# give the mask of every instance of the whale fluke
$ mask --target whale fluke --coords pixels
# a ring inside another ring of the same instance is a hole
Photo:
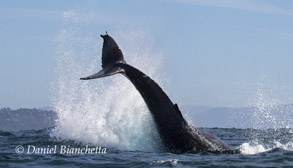
[[[101,70],[97,73],[86,77],[80,78],[80,80],[86,80],[98,78],[109,76],[119,73],[121,73],[125,71],[119,67],[111,66],[109,66]]]
[[[102,35],[100,36],[104,39],[102,53],[102,67],[103,69],[97,73],[86,77],[80,78],[82,80],[86,80],[104,77],[113,75],[118,73],[122,73],[124,70],[121,68],[114,65],[118,63],[122,63],[126,64],[123,54],[121,50],[113,38],[106,33],[106,35]]]
[[[100,36],[104,39],[102,53],[102,68],[106,68],[107,66],[112,65],[116,63],[126,63],[124,59],[124,58],[123,54],[121,50],[114,39],[110,36],[107,33],[106,35],[102,35]]]
[[[216,137],[209,133],[196,128],[186,122],[177,104],[174,104],[160,86],[148,76],[136,68],[126,63],[121,50],[113,38],[107,34],[101,36],[104,40],[102,54],[102,70],[97,73],[81,79],[84,80],[99,78],[108,76],[120,73],[127,77],[139,92],[146,104],[155,122],[158,131],[166,151],[175,153],[198,152],[205,151],[227,153],[239,153],[238,149],[234,150]]]

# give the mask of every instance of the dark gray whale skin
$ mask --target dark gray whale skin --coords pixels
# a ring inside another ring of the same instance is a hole
[[[122,52],[113,38],[107,34],[100,36],[104,39],[102,57],[102,70],[99,72],[90,76],[80,79],[82,80],[86,80],[108,76],[115,74],[120,73],[127,77],[139,92],[144,100],[155,121],[157,129],[164,146],[165,151],[175,153],[199,152],[206,151],[224,153],[238,153],[238,150],[234,150],[211,134],[196,128],[186,122],[179,109],[177,104],[174,104],[158,84],[148,76],[139,70],[125,62]]]

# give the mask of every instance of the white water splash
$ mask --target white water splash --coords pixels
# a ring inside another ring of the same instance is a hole
[[[255,154],[267,151],[270,149],[266,149],[263,145],[259,144],[243,143],[244,144],[240,145],[240,150],[242,154]]]
[[[253,112],[251,118],[251,127],[257,129],[253,131],[250,131],[249,136],[251,140],[247,143],[240,144],[240,149],[243,154],[255,154],[272,150],[278,148],[285,150],[292,150],[292,142],[288,138],[289,142],[284,142],[280,141],[280,137],[286,138],[291,135],[290,130],[287,134],[277,135],[277,134],[281,129],[286,128],[292,128],[292,105],[282,105],[281,97],[283,96],[283,91],[279,88],[275,88],[273,80],[266,75],[262,75],[260,79],[257,83],[257,89],[256,94],[253,99],[249,102],[249,106],[252,106]]]
[[[56,127],[52,132],[51,136],[63,139],[68,139],[87,144],[96,144],[108,147],[112,147],[124,150],[136,150],[153,151],[160,141],[151,116],[143,100],[136,89],[126,78],[119,74],[103,79],[99,79],[87,81],[82,81],[78,78],[93,74],[100,70],[100,58],[102,46],[102,39],[99,39],[99,32],[89,31],[85,33],[84,29],[87,16],[83,15],[81,23],[77,22],[80,20],[78,14],[71,10],[64,12],[65,21],[71,21],[75,24],[67,24],[60,32],[56,38],[58,45],[56,57],[56,79],[52,84],[53,97],[52,98],[52,105],[57,114],[58,118]],[[150,76],[154,76],[160,65],[161,54],[153,51],[150,44],[152,43],[144,31],[133,32],[131,33],[127,32],[111,33],[124,52],[125,60],[131,64],[141,69]]]
[[[281,88],[277,88],[274,83],[272,79],[265,75],[262,75],[260,79],[257,83],[257,89],[256,94],[252,100],[248,102],[248,106],[254,107],[254,110],[252,118],[252,127],[258,129],[266,129],[271,128],[275,129],[282,128],[288,128],[292,127],[292,106],[286,105],[288,106],[282,106],[283,102],[282,103],[282,98],[286,95]]]
[[[240,146],[240,150],[242,154],[255,154],[269,151],[274,149],[279,148],[284,150],[293,151],[293,144],[292,142],[288,142],[284,144],[278,141],[274,141],[273,145],[267,146],[262,144],[256,143],[258,142],[250,143],[244,143],[241,145]]]
[[[258,83],[258,87],[257,92],[255,98],[250,104],[255,107],[255,109],[253,115],[253,124],[254,128],[262,129],[267,128],[276,128],[278,123],[277,122],[276,118],[274,115],[274,111],[273,111],[280,103],[280,101],[272,96],[272,92],[271,88],[265,86],[269,85],[268,79],[265,75],[261,78],[266,79],[266,85],[262,83]]]

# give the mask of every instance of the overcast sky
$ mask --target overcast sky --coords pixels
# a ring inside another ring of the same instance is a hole
[[[64,28],[80,25],[85,31],[92,32],[101,46],[102,40],[97,36],[107,31],[115,37],[120,32],[128,32],[130,36],[137,32],[146,35],[153,43],[146,47],[162,55],[160,69],[156,74],[164,79],[161,84],[175,102],[186,105],[223,106],[235,107],[248,106],[255,100],[261,98],[281,104],[293,103],[293,46],[293,1],[289,0],[274,1],[270,0],[163,0],[138,1],[136,0],[126,1],[107,0],[101,1],[66,1],[52,0],[48,1],[30,0],[11,0],[7,1],[0,1],[0,48],[0,108],[7,107],[15,108],[26,107],[44,107],[51,104],[52,84],[56,77],[54,69],[56,65],[56,54],[58,47],[57,37]],[[124,42],[122,50],[128,50]],[[97,51],[97,58],[101,56],[101,51]]]

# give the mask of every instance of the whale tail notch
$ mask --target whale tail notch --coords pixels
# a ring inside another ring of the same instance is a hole
[[[107,34],[107,31],[106,34],[100,36],[104,39],[102,53],[102,67],[103,69],[99,71],[99,72],[89,76],[82,78],[79,79],[83,80],[87,80],[104,77],[113,75],[119,73],[123,73],[124,71],[123,69],[117,66],[114,65],[118,63],[122,63],[126,64],[126,62],[124,59],[123,53],[122,52],[118,45],[112,37]]]

